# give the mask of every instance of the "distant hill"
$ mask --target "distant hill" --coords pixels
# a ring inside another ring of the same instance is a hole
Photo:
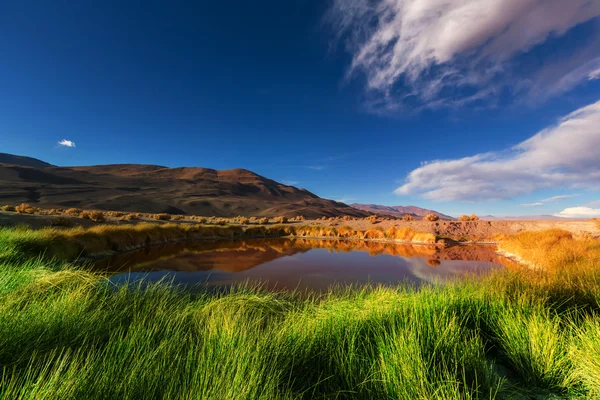
[[[339,202],[321,198],[306,190],[282,184],[244,169],[218,170],[192,167],[168,168],[163,166],[130,164],[68,167],[56,167],[35,159],[4,154],[0,160],[0,204],[30,203],[42,207],[73,207],[91,209],[128,211],[134,212],[192,214],[196,215],[230,217],[239,215],[252,216],[303,215],[308,218],[324,216],[348,216],[363,217],[368,214]]]
[[[20,156],[4,153],[0,153],[0,164],[8,164],[29,167],[43,168],[53,166],[50,164],[34,158],[24,156]]]
[[[491,215],[486,215],[484,216],[480,216],[480,220],[494,221],[498,220],[515,221],[531,221],[529,220],[538,221],[544,221],[565,220],[574,219],[581,220],[585,220],[588,218],[567,218],[559,217],[551,215],[539,215],[517,216],[507,216],[499,217]]]
[[[422,217],[431,213],[438,215],[442,220],[453,220],[454,218],[436,211],[413,206],[387,206],[371,204],[359,204],[355,203],[350,205],[352,207],[369,213],[370,214],[379,214],[397,217],[401,217],[407,214],[409,214],[415,217]]]

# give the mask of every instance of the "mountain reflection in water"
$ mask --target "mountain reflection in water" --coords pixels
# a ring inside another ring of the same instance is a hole
[[[510,261],[498,255],[494,246],[455,246],[444,248],[439,247],[366,241],[303,239],[250,239],[245,240],[195,241],[156,246],[98,261],[95,268],[115,272],[109,279],[114,283],[119,284],[142,279],[146,282],[154,282],[167,277],[176,283],[185,285],[204,284],[210,286],[228,286],[245,283],[260,283],[270,289],[324,290],[333,285],[364,284],[382,284],[391,285],[404,281],[415,283],[443,281],[467,274],[481,274],[505,266],[512,266]]]

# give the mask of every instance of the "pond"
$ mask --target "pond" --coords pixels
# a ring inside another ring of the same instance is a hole
[[[496,254],[495,246],[455,246],[444,248],[432,246],[399,244],[368,241],[302,239],[251,239],[245,240],[202,241],[178,243],[151,247],[98,261],[95,267],[113,273],[108,279],[115,284],[149,283],[167,279],[175,283],[192,287],[198,284],[220,288],[241,284],[261,284],[265,289],[274,290],[325,291],[334,285],[338,286],[372,284],[394,285],[404,281],[418,285],[427,282],[441,282],[470,274],[481,275],[505,266],[511,262]]]

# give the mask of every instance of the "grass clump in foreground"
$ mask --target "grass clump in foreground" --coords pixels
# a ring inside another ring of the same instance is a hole
[[[600,281],[588,264],[579,263],[567,274],[548,275],[539,270],[507,271],[479,280],[469,279],[442,286],[427,286],[418,290],[409,286],[341,289],[320,297],[300,297],[294,294],[275,294],[241,286],[226,293],[185,292],[166,282],[143,288],[137,285],[112,287],[102,275],[36,258],[34,253],[6,247],[7,241],[0,241],[0,252],[6,255],[0,263],[0,398],[63,399],[155,399],[215,399],[412,398],[431,399],[513,398],[517,395],[551,395],[593,398],[600,396]],[[586,280],[579,278],[585,269]]]

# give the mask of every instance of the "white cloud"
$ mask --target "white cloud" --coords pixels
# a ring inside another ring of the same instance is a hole
[[[499,153],[490,152],[454,160],[438,160],[427,163],[411,172],[407,177],[404,184],[394,192],[400,195],[418,194],[425,198],[442,201],[506,199],[548,188],[593,189],[600,189],[600,158],[597,153],[600,146],[600,101],[575,111],[564,118],[555,126],[549,127],[523,142],[506,151]],[[557,200],[556,196],[545,201]]]
[[[554,216],[566,218],[600,218],[600,209],[595,209],[588,207],[573,207],[571,208],[567,208],[562,211],[558,213],[554,214]]]
[[[561,195],[555,196],[532,203],[528,204],[521,204],[521,206],[527,207],[531,207],[542,206],[548,203],[554,202],[571,198],[578,196],[580,195],[578,194],[573,194],[569,195]]]
[[[537,71],[531,71],[525,80],[517,80],[510,61],[549,39],[561,36],[577,25],[600,16],[600,1],[591,0],[335,0],[326,20],[332,23],[337,39],[344,38],[353,57],[349,73],[364,72],[368,88],[375,97],[370,106],[381,109],[397,109],[404,103],[415,100],[428,107],[461,105],[492,97],[508,86],[512,91],[531,85],[538,86]],[[556,62],[548,73],[548,85],[556,85],[550,91],[566,90],[573,84],[593,77],[600,66],[600,54],[595,46],[591,51],[575,52],[581,58],[573,65]],[[394,89],[399,83],[408,89],[397,94]]]
[[[541,200],[542,203],[545,203],[554,202],[571,198],[579,196],[579,194],[572,194],[570,195],[561,195],[555,196],[545,199]]]
[[[60,141],[59,140],[58,145],[73,148],[77,147],[76,146],[74,142],[70,140],[64,139]]]
[[[299,184],[300,183],[299,181],[287,180],[282,180],[282,183],[288,186],[295,186]]]

